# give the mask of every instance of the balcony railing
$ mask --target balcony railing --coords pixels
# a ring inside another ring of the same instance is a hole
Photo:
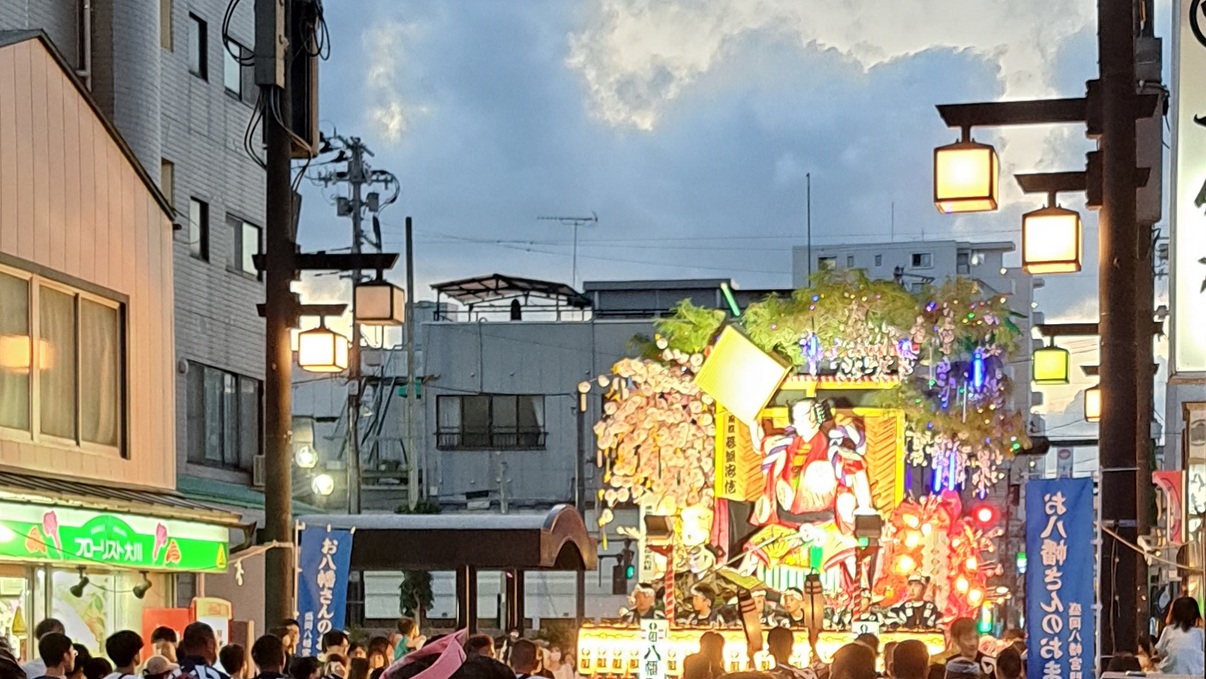
[[[496,429],[488,431],[441,430],[437,432],[437,449],[442,450],[544,450],[546,442],[547,432],[536,429]]]

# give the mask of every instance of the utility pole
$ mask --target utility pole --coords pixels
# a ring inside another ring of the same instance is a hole
[[[420,495],[425,493],[419,476],[423,471],[425,461],[415,445],[415,403],[419,396],[420,379],[416,377],[415,364],[414,283],[413,234],[412,218],[407,216],[405,223],[406,295],[404,319],[404,332],[406,345],[407,377],[407,397],[405,409],[406,421],[406,449],[410,464],[408,475],[408,506],[412,511],[416,508]]]
[[[811,216],[811,172],[806,173],[806,226],[807,234],[806,239],[807,251],[807,272],[808,278],[805,282],[805,287],[811,287],[812,267],[812,239]]]
[[[296,302],[290,287],[295,275],[295,242],[291,167],[292,147],[291,133],[285,126],[292,113],[291,99],[285,85],[289,82],[290,60],[278,54],[277,72],[283,71],[283,79],[274,84],[263,84],[258,62],[256,78],[261,98],[266,99],[263,134],[267,149],[266,186],[266,216],[264,266],[265,290],[264,314],[266,322],[264,401],[265,505],[264,542],[295,543],[292,512],[291,387],[292,358],[290,329],[294,321]],[[294,616],[295,555],[293,550],[269,549],[265,556],[265,620],[270,627]],[[293,2],[283,4],[258,2],[256,6],[257,35],[278,36],[281,25],[288,26]]]
[[[1137,537],[1137,458],[1147,450],[1136,450],[1137,428],[1151,413],[1139,411],[1135,376],[1141,371],[1150,379],[1150,363],[1138,365],[1139,344],[1136,331],[1137,292],[1135,283],[1139,257],[1136,199],[1136,129],[1135,0],[1097,0],[1099,77],[1101,109],[1102,204],[1099,213],[1099,263],[1102,409],[1099,434],[1100,483],[1099,497],[1110,499],[1102,504],[1102,522],[1133,545]],[[1135,611],[1139,609],[1139,556],[1112,536],[1104,533],[1099,577],[1103,627],[1101,657],[1109,658],[1119,651],[1134,650],[1137,636]]]

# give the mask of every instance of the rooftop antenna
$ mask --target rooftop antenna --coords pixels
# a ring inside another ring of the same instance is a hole
[[[598,220],[597,214],[593,210],[590,217],[572,216],[538,216],[537,221],[556,221],[563,225],[572,226],[573,232],[572,271],[571,287],[577,290],[577,278],[578,268],[577,264],[578,250],[578,227],[590,224],[597,224]]]

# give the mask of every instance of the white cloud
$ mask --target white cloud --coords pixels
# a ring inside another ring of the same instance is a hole
[[[611,125],[652,131],[669,103],[680,97],[689,87],[745,41],[778,38],[841,52],[866,68],[936,47],[967,49],[1000,63],[1005,94],[1009,98],[1049,96],[1052,71],[1062,42],[1092,21],[1093,4],[1085,0],[1015,0],[1010,2],[958,0],[899,0],[889,3],[872,0],[851,0],[838,4],[816,0],[594,0],[585,13],[587,25],[570,35],[567,64],[584,78],[594,114]]]
[[[368,66],[365,72],[365,87],[368,103],[365,113],[367,123],[388,143],[396,143],[407,130],[414,107],[405,103],[401,92],[402,70],[405,62],[407,38],[412,36],[416,26],[393,20],[385,20],[374,24],[364,31],[361,39],[368,61]]]

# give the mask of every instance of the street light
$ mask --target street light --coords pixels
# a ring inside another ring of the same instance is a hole
[[[1102,394],[1100,386],[1096,385],[1086,390],[1085,393],[1084,406],[1085,410],[1084,417],[1087,422],[1097,422],[1101,419],[1102,405]]]
[[[1053,195],[1047,207],[1024,214],[1022,228],[1022,250],[1023,268],[1032,275],[1080,272],[1082,259],[1082,226],[1078,212],[1056,206]]]
[[[312,490],[316,495],[324,497],[331,495],[335,486],[335,482],[332,476],[326,473],[317,474],[312,480],[311,485]]]
[[[975,142],[970,139],[970,128],[963,128],[963,139],[957,143],[936,148],[934,152],[934,199],[937,209],[943,213],[977,212],[996,210],[998,205],[999,159],[993,146]]]
[[[354,288],[354,318],[356,323],[373,326],[393,326],[402,325],[404,321],[406,300],[404,290],[386,281],[380,275],[374,280],[357,284]]]
[[[1033,382],[1037,385],[1065,385],[1069,383],[1070,363],[1070,355],[1067,350],[1053,345],[1053,339],[1052,344],[1035,350],[1033,354]]]
[[[312,469],[317,465],[318,459],[318,455],[310,445],[303,445],[295,452],[295,461],[299,468],[304,469]]]
[[[328,329],[323,320],[318,327],[298,334],[298,365],[309,372],[328,373],[342,372],[348,368],[349,347],[348,338]]]

